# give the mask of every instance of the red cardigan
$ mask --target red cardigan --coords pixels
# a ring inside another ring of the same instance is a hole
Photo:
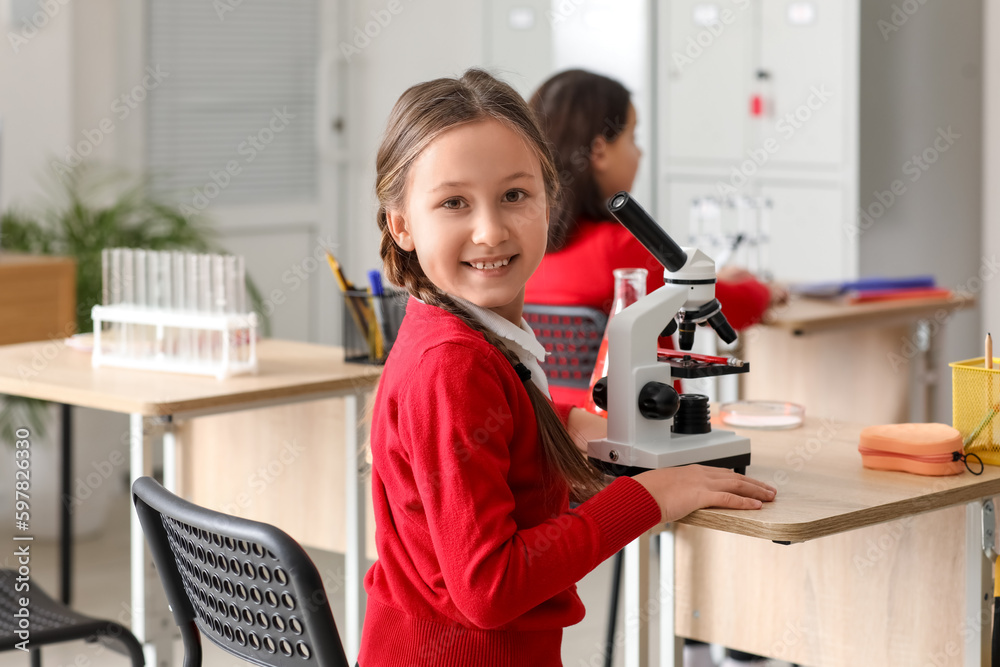
[[[602,221],[582,220],[570,242],[563,249],[545,255],[539,267],[527,282],[525,301],[533,304],[587,306],[609,313],[614,295],[613,270],[619,268],[647,268],[647,295],[663,285],[663,267],[629,231],[616,221]],[[738,331],[757,323],[769,306],[770,292],[766,285],[752,279],[735,283],[719,281],[716,285],[716,294],[728,322]],[[587,390],[575,390],[562,387],[550,387],[554,400],[581,405]]]
[[[620,478],[585,503],[570,511],[566,483],[547,473],[528,394],[510,363],[480,334],[444,310],[411,299],[378,388],[371,431],[372,481],[378,560],[364,577],[368,600],[359,664],[363,667],[439,665],[559,666],[562,628],[580,621],[585,613],[574,584],[605,559],[660,521],[660,509],[650,494],[632,478]],[[565,419],[569,408],[563,405],[557,412]]]

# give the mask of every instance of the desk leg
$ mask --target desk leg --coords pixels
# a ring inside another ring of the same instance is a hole
[[[626,546],[624,558],[625,611],[624,626],[625,634],[624,667],[649,667],[649,635],[648,631],[649,609],[649,553],[650,541],[649,532],[647,532]]]
[[[673,524],[669,524],[659,536],[660,555],[659,568],[659,601],[660,623],[659,635],[660,647],[660,667],[683,667],[683,640],[675,635],[675,550],[675,533]]]
[[[163,466],[163,486],[172,493],[177,493],[177,478],[176,469],[177,461],[176,432],[174,423],[172,417],[166,416],[162,436]]]
[[[361,467],[359,459],[359,446],[364,437],[363,426],[359,425],[358,396],[352,394],[345,397],[345,446],[346,528],[347,544],[345,556],[345,623],[344,636],[345,652],[350,665],[356,661],[360,646],[361,622],[365,607],[361,567],[365,554],[366,533],[365,526],[366,520]]]
[[[991,651],[993,563],[984,550],[984,513],[989,515],[992,529],[993,499],[982,500],[966,504],[966,596],[965,619],[962,630],[964,641],[964,667],[990,666],[991,661]],[[993,536],[990,532],[985,543],[993,547]]]
[[[62,403],[61,410],[62,433],[61,439],[60,524],[60,601],[67,606],[71,606],[72,596],[72,585],[73,519],[70,504],[72,496],[71,482],[73,473],[72,442],[72,405]]]
[[[148,667],[172,667],[172,639],[175,627],[166,604],[162,586],[145,543],[138,517],[133,506],[130,517],[131,593],[131,630],[143,645]],[[130,414],[130,485],[141,476],[152,475],[154,464],[152,453],[152,431],[155,421],[140,414]]]

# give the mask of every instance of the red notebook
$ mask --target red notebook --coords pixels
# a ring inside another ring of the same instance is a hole
[[[946,298],[952,296],[952,291],[946,288],[915,288],[913,289],[895,289],[859,291],[849,293],[846,299],[848,303],[863,303],[912,299],[935,298]]]

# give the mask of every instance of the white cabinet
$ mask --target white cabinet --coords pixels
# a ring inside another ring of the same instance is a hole
[[[834,276],[848,275],[853,269],[852,251],[854,246],[850,232],[844,228],[845,211],[843,189],[837,185],[763,184],[761,194],[774,204],[770,214],[770,239],[767,262],[775,276],[791,276],[804,281],[822,281]]]
[[[659,100],[661,132],[659,149],[660,219],[663,226],[685,239],[692,199],[708,196],[723,197],[739,193],[766,198],[771,204],[771,245],[767,254],[773,276],[783,280],[825,280],[851,277],[856,271],[857,238],[844,230],[857,197],[858,0],[732,0],[717,2],[673,0],[664,4],[658,22]]]
[[[848,87],[857,87],[857,79],[847,71],[849,58],[846,49],[857,43],[851,36],[851,3],[843,0],[815,0],[791,2],[787,0],[763,0],[758,7],[760,25],[757,48],[759,71],[767,79],[757,79],[765,100],[765,114],[758,121],[761,145],[771,137],[781,146],[772,159],[772,165],[837,168],[846,160],[844,148],[850,126],[844,122],[849,111],[846,102],[853,97],[846,94]]]
[[[735,161],[739,159],[748,140],[747,112],[752,72],[753,23],[745,13],[727,3],[709,3],[693,0],[675,0],[668,3],[666,27],[659,44],[661,70],[666,73],[665,110],[658,120],[667,127],[663,134],[665,154],[672,161],[697,165],[712,161]]]
[[[848,279],[858,276],[934,275],[939,285],[955,290],[974,290],[986,251],[982,245],[982,50],[983,0],[950,0],[946,3],[887,0],[649,0],[656,3],[656,80],[658,133],[656,169],[658,219],[664,227],[686,239],[691,200],[727,190],[771,200],[769,259],[776,279],[789,282]],[[948,378],[946,361],[967,358],[984,334],[975,311],[953,314],[930,342],[939,349],[933,375]],[[933,414],[940,422],[950,419],[950,396],[939,390]],[[884,196],[899,182],[898,193]],[[684,61],[688,47],[695,57]]]

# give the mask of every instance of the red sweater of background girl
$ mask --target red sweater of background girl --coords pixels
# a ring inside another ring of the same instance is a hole
[[[566,483],[548,472],[538,438],[535,416],[526,389],[510,363],[479,333],[445,310],[410,299],[405,317],[378,387],[371,430],[372,480],[378,559],[364,579],[368,597],[359,664],[363,667],[442,665],[461,666],[559,666],[562,628],[579,622],[585,613],[574,584],[605,559],[660,521],[660,511],[654,498],[632,478],[620,478],[586,502],[570,511]],[[569,406],[556,406],[564,422]]]
[[[583,219],[567,245],[559,251],[548,253],[526,284],[525,302],[532,304],[586,306],[609,313],[613,301],[614,289],[613,269],[622,268],[643,268],[647,270],[647,295],[663,285],[663,267],[629,231],[616,221],[596,221]],[[729,323],[738,331],[757,323],[768,307],[770,300],[770,289],[755,279],[733,283],[721,281],[716,284],[716,296]],[[553,386],[551,392],[554,400],[582,405],[587,391]]]

